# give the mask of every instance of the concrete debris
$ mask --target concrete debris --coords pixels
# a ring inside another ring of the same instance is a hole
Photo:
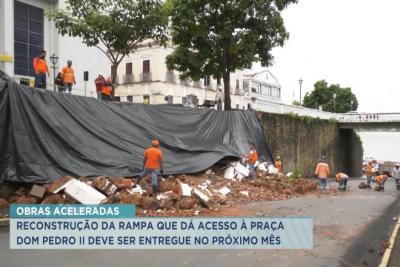
[[[71,180],[74,179],[73,177],[69,176],[64,176],[56,180],[52,183],[50,185],[47,189],[48,192],[53,193],[57,193],[65,188],[65,186],[64,185]]]
[[[38,185],[33,185],[29,194],[30,195],[38,198],[39,199],[43,199],[44,196],[46,192],[46,188]]]
[[[135,204],[139,215],[154,215],[158,216],[168,214],[191,216],[198,214],[203,209],[210,209],[217,211],[220,207],[232,205],[244,201],[276,200],[292,198],[318,189],[316,180],[300,179],[288,179],[283,173],[273,174],[268,173],[267,162],[259,162],[257,170],[257,176],[256,180],[247,178],[249,171],[241,162],[232,162],[227,164],[215,166],[209,170],[198,174],[186,175],[182,174],[159,179],[158,194],[152,194],[151,182],[148,176],[137,181],[126,177],[113,177],[101,176],[91,179],[84,177],[75,178],[68,176],[61,177],[48,185],[34,185],[31,191],[29,187],[22,187],[15,191],[11,191],[9,196],[5,199],[6,203],[0,199],[0,212],[4,213],[5,206],[11,203],[31,204],[35,203],[50,204],[73,204],[77,203],[88,204],[109,204],[113,203],[130,204]],[[264,165],[267,171],[262,170]]]
[[[279,172],[277,168],[276,169],[273,165],[269,165],[268,168],[268,173],[271,174],[278,174],[278,172]]]
[[[235,171],[236,171],[241,175],[245,177],[248,177],[250,172],[249,169],[240,163],[238,162],[235,167]]]
[[[231,192],[231,190],[225,186],[226,187],[222,187],[222,188],[218,190],[218,192],[226,196],[227,195]]]
[[[185,183],[181,183],[180,181],[179,185],[180,183],[181,193],[182,191],[182,196],[185,196],[190,197],[192,194],[192,190],[194,189],[187,184]]]
[[[225,170],[224,174],[224,178],[228,179],[233,180],[235,176],[235,171],[234,167],[229,167]]]
[[[240,194],[244,195],[248,197],[249,197],[249,191],[240,191]]]
[[[268,170],[266,164],[262,163],[260,164],[259,164],[258,168],[260,171],[267,172]]]
[[[362,182],[359,184],[359,188],[362,189],[364,189],[369,188],[368,184],[364,182]]]
[[[72,179],[74,180],[69,181],[66,186],[65,189],[65,193],[74,199],[83,204],[100,204],[104,199],[105,201],[106,197],[101,193],[92,187],[76,179]]]

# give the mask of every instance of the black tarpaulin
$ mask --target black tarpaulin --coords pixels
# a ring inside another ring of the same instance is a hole
[[[100,175],[115,176],[132,176],[138,174],[142,168],[144,150],[150,146],[152,139],[159,139],[164,153],[164,170],[165,174],[194,173],[207,169],[221,159],[228,156],[238,157],[242,154],[248,153],[249,148],[248,143],[255,141],[259,155],[267,156],[267,145],[260,125],[253,111],[220,111],[188,108],[175,105],[146,105],[127,103],[115,103],[102,101],[92,98],[56,93],[40,89],[35,89],[19,85],[0,71],[0,181],[36,182],[34,183],[48,182],[64,175],[84,176],[91,177]]]

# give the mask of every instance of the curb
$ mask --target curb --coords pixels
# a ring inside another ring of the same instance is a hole
[[[392,250],[395,244],[396,238],[398,235],[400,227],[400,216],[399,216],[389,241],[389,247],[387,248],[386,249],[381,262],[379,266],[377,267],[387,267],[389,263],[390,257],[392,253]],[[397,241],[400,242],[400,240]]]
[[[4,218],[6,219],[0,219],[0,228],[5,227],[9,227],[9,218]]]

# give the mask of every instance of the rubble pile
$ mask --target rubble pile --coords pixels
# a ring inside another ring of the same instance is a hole
[[[91,179],[84,177],[76,178],[69,176],[64,176],[47,185],[33,185],[30,189],[22,187],[15,191],[13,196],[7,201],[0,198],[0,216],[6,216],[9,203],[26,204],[112,204],[117,203],[137,205],[138,214],[164,213],[197,215],[201,209],[217,209],[242,202],[266,200],[270,201],[290,198],[317,190],[317,182],[307,179],[290,179],[283,174],[267,168],[258,168],[256,179],[245,178],[248,174],[245,167],[238,162],[235,166],[229,164],[226,169],[216,166],[205,172],[194,175],[178,175],[159,178],[158,192],[152,192],[150,177],[138,179],[121,177],[111,177],[101,176]]]

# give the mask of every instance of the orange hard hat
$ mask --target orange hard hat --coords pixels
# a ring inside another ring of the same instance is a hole
[[[152,144],[154,147],[158,147],[160,143],[159,142],[158,140],[152,140]]]

